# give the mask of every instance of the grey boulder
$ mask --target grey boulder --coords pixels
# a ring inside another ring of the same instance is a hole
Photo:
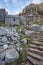
[[[33,31],[26,30],[25,33],[26,36],[31,36],[31,35]]]
[[[5,36],[3,36],[2,39],[3,43],[5,41],[7,41],[7,37]]]
[[[14,49],[9,49],[5,51],[7,52],[6,53],[5,60],[7,63],[13,61],[17,60],[19,57],[19,56],[18,52]]]
[[[29,26],[29,29],[35,31],[40,31],[40,28],[41,26],[37,24],[31,24],[33,25]]]

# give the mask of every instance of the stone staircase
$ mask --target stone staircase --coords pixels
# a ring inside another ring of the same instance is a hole
[[[32,35],[33,42],[32,40],[32,42],[29,46],[29,48],[26,48],[26,52],[25,52],[27,59],[27,60],[22,62],[20,65],[43,65],[43,43],[41,42],[40,41],[40,33],[38,32],[34,32]]]
[[[33,40],[31,44],[30,44],[28,49],[26,49],[26,56],[28,60],[29,62],[30,60],[31,65],[43,65],[43,43],[42,42],[38,42],[40,41],[40,37],[39,33],[36,33],[36,32],[31,36],[33,36]]]

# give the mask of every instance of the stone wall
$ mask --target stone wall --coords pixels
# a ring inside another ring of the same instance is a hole
[[[20,23],[19,16],[11,15],[9,15],[5,17],[5,24],[11,25],[9,24],[14,25],[20,25]]]

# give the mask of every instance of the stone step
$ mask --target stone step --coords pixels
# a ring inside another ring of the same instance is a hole
[[[43,40],[43,39],[39,39],[42,40]]]
[[[32,41],[32,44],[34,44],[38,46],[43,46],[43,43],[41,42],[36,41]]]
[[[36,36],[40,37],[40,35],[33,35],[31,36]]]
[[[42,40],[43,40],[43,39],[39,39]]]
[[[34,38],[40,38],[40,36],[36,35],[31,36]]]
[[[43,40],[43,37],[39,37],[42,38]]]
[[[26,52],[27,56],[30,56],[37,60],[43,61],[43,57],[41,57],[41,56],[36,54],[29,51],[30,52]]]
[[[39,32],[33,32],[32,34],[36,35],[41,33]]]
[[[42,38],[43,40],[43,37],[39,37]]]
[[[43,39],[43,38],[39,38],[42,39]]]
[[[42,38],[43,38],[43,34],[42,36],[39,37]]]
[[[37,49],[29,48],[28,51],[29,53],[29,51],[33,53],[35,53],[43,57],[43,51],[41,51]]]
[[[29,48],[38,49],[38,50],[43,51],[43,46],[38,46],[34,44],[30,44],[29,47]]]
[[[21,65],[32,65],[28,59],[25,60],[18,64]]]
[[[36,38],[35,40],[35,38],[32,40],[37,41],[38,41],[40,40]]]
[[[43,65],[43,62],[39,61],[38,61],[30,56],[27,56],[28,60],[30,61],[32,65]]]
[[[32,35],[32,37],[40,37],[40,35]]]

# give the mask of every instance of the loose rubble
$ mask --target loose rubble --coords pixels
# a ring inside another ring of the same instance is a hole
[[[0,63],[1,65],[1,61],[5,62],[6,63],[17,60],[19,57],[19,55],[16,49],[16,44],[18,48],[20,45],[20,44],[18,46],[18,43],[21,43],[19,42],[18,37],[19,39],[18,33],[17,33],[15,28],[10,28],[6,27],[8,28],[4,27],[0,27],[0,61],[1,59]]]

